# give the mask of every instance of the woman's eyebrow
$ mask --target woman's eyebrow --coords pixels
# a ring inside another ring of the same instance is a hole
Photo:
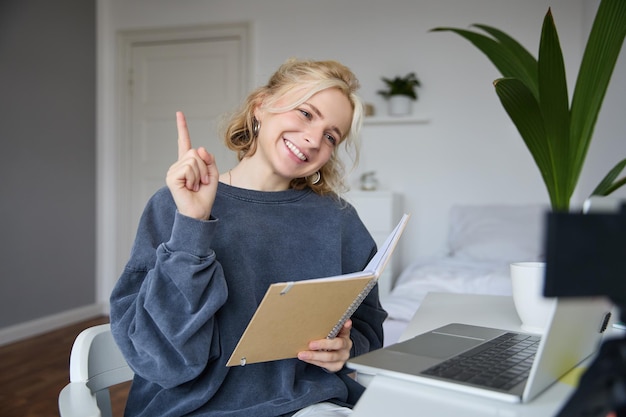
[[[313,112],[321,119],[323,120],[324,118],[323,114],[320,111],[317,107],[307,102],[306,104],[310,107]],[[336,133],[340,138],[343,138],[343,135],[340,129],[336,126],[331,126],[330,129]]]

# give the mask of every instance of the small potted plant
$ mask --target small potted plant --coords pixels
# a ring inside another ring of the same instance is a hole
[[[417,95],[416,88],[421,86],[421,84],[415,73],[412,72],[403,77],[397,76],[393,79],[384,77],[381,78],[386,85],[387,89],[376,92],[389,101],[389,114],[395,116],[406,115],[411,113],[412,102],[417,100],[418,96]]]

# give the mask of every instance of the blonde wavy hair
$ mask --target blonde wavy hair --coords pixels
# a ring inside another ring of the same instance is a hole
[[[252,91],[239,109],[234,112],[226,122],[223,134],[228,148],[237,152],[238,161],[254,154],[257,148],[257,137],[253,132],[255,122],[254,110],[261,105],[264,110],[275,113],[280,113],[292,110],[320,91],[330,88],[337,88],[347,97],[352,106],[353,114],[350,128],[343,136],[328,161],[320,170],[321,180],[314,185],[311,177],[292,179],[290,187],[294,189],[309,187],[318,194],[332,194],[339,195],[348,189],[345,179],[345,166],[338,154],[339,147],[343,146],[352,161],[352,169],[358,164],[360,148],[359,136],[363,115],[363,107],[360,99],[355,92],[361,85],[351,70],[339,62],[331,60],[324,61],[302,60],[291,58],[281,65],[270,78],[267,84]],[[302,95],[297,95],[296,100],[283,107],[275,107],[274,104],[295,90],[303,90]]]

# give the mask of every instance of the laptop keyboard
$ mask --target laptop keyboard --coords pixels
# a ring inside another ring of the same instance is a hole
[[[540,336],[536,336],[513,333],[505,333],[505,334],[425,370],[423,374],[445,379],[450,379],[475,385],[504,390],[508,390],[527,379],[540,341]]]

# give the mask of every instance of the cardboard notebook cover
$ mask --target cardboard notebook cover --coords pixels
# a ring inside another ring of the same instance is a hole
[[[309,280],[274,283],[270,286],[243,334],[229,360],[227,366],[241,366],[248,364],[297,357],[298,352],[308,350],[309,341],[327,338],[334,338],[375,285],[388,262],[404,230],[410,216],[405,213],[401,220],[363,271],[343,275]]]

